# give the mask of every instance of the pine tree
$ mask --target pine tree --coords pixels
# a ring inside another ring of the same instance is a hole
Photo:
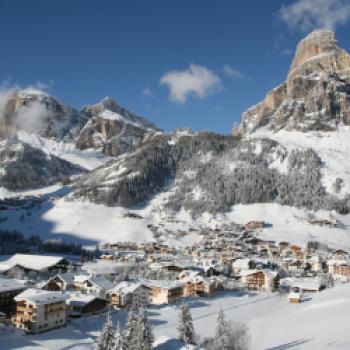
[[[193,323],[192,316],[190,310],[188,306],[184,301],[181,305],[181,307],[179,317],[177,331],[178,329],[179,339],[185,343],[190,344],[195,344],[196,342],[196,338]]]
[[[152,332],[152,331],[148,318],[147,308],[143,306],[140,310],[139,319],[138,317],[137,338],[137,350],[149,350],[153,347],[152,346],[154,339]]]
[[[226,346],[227,328],[227,324],[225,319],[225,315],[223,311],[224,310],[220,310],[218,314],[217,321],[216,329],[214,338],[213,349],[218,350],[224,350]]]
[[[136,350],[137,348],[138,324],[137,320],[137,316],[138,316],[134,307],[129,311],[129,312],[125,330],[125,336],[124,334],[125,344],[125,348],[128,350]]]
[[[101,333],[97,343],[96,350],[110,350],[113,342],[113,327],[110,315],[108,312],[107,320],[105,325]]]
[[[123,339],[123,335],[120,329],[119,321],[114,332],[113,342],[111,348],[111,350],[124,350],[125,348],[124,340]]]

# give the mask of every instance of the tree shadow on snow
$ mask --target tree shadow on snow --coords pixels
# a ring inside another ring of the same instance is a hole
[[[271,348],[267,348],[266,350],[280,350],[295,349],[301,345],[302,345],[311,341],[314,338],[309,338],[311,339],[302,339],[290,342],[276,346]]]
[[[184,347],[184,343],[176,339],[168,339],[168,340],[154,347],[153,350],[178,350],[183,348]]]
[[[32,196],[43,199],[43,202],[38,206],[28,209],[22,209],[18,208],[7,210],[1,210],[1,216],[8,217],[8,219],[0,224],[0,229],[7,230],[15,230],[21,233],[26,237],[33,235],[39,235],[43,240],[50,239],[61,239],[68,243],[78,243],[84,246],[95,246],[99,239],[93,240],[85,239],[74,235],[68,232],[54,232],[55,226],[56,226],[55,222],[47,220],[45,216],[54,206],[55,199],[64,197],[72,191],[70,187],[65,186],[57,190],[38,196]],[[70,219],[68,213],[66,220]],[[98,229],[96,232],[96,237],[98,237]],[[74,213],[70,213],[70,215],[74,215]]]

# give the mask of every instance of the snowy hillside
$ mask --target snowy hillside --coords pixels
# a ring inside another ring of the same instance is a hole
[[[151,241],[160,239],[172,246],[181,246],[192,245],[200,240],[199,229],[208,227],[214,229],[225,223],[234,222],[240,224],[253,220],[263,220],[269,224],[258,233],[258,237],[269,240],[292,242],[304,246],[310,241],[318,240],[329,245],[329,247],[350,249],[350,216],[327,211],[310,211],[277,204],[261,204],[239,205],[233,206],[230,211],[214,215],[206,213],[194,218],[185,210],[175,213],[164,210],[164,204],[171,192],[162,193],[154,197],[147,206],[130,210],[120,207],[107,207],[101,204],[95,204],[88,201],[72,201],[66,199],[71,189],[53,186],[46,189],[22,192],[23,195],[40,195],[44,200],[39,207],[29,209],[12,208],[0,211],[1,229],[15,229],[27,235],[38,234],[44,238],[62,238],[66,240],[80,242],[87,246],[93,246],[97,242],[108,242],[129,241],[140,242]],[[338,227],[322,227],[310,224],[310,219],[331,220],[338,222]],[[3,197],[18,196],[18,192],[2,191]]]
[[[77,147],[81,149],[94,148],[101,148],[103,153],[110,156],[117,156],[131,150],[135,146],[159,131],[159,129],[145,118],[136,115],[120,105],[112,98],[107,97],[97,104],[93,105],[84,106],[81,113],[88,121],[77,137],[76,142]]]
[[[257,138],[268,138],[277,141],[288,150],[297,149],[304,150],[311,149],[315,150],[322,160],[321,174],[322,172],[322,182],[328,192],[338,195],[343,196],[350,192],[350,163],[349,159],[350,139],[350,126],[339,126],[337,130],[328,132],[323,131],[307,132],[291,131],[281,130],[275,133],[262,127],[247,137],[252,139]],[[342,179],[338,191],[336,188],[337,179]],[[283,163],[281,163],[281,169],[283,172]]]
[[[51,154],[47,154],[20,141],[16,138],[11,138],[0,143],[0,186],[10,190],[21,190],[36,187],[51,185],[64,180],[68,179],[72,176],[82,173],[83,169]]]
[[[214,297],[189,300],[189,304],[193,316],[195,329],[201,337],[213,335],[217,314],[221,309],[225,310],[227,320],[237,322],[246,322],[249,327],[251,338],[251,348],[255,350],[290,349],[310,350],[323,349],[348,349],[350,345],[350,336],[348,330],[348,316],[350,309],[350,287],[347,283],[310,296],[310,300],[298,305],[290,304],[287,299],[276,294],[250,293],[239,295],[232,293],[217,292]],[[31,336],[28,344],[28,337],[19,336],[21,331],[10,332],[0,329],[0,338],[7,340],[2,343],[2,350],[10,350],[20,348],[24,350],[28,350],[33,348],[43,350],[63,350],[68,348],[72,350],[91,350],[95,348],[95,341],[106,319],[106,315],[98,315],[92,317],[74,320],[66,327],[46,333]],[[160,308],[150,306],[149,313],[156,340],[154,349],[161,350],[173,349],[178,350],[180,345],[177,340],[177,319],[179,311],[179,304]],[[126,311],[120,311],[112,314],[112,319],[115,323],[119,321],[123,327],[127,316]]]

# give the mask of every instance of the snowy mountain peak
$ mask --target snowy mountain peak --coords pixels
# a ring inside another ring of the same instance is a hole
[[[109,97],[105,97],[102,101],[94,105],[90,105],[84,106],[81,112],[89,121],[82,130],[77,141],[77,145],[80,149],[95,148],[101,148],[105,154],[112,156],[116,156],[124,153],[140,142],[146,137],[160,130],[156,126],[146,119],[137,115],[125,108],[121,106],[113,99]]]
[[[21,90],[18,90],[17,93],[21,98],[30,97],[41,97],[41,98],[50,96],[45,92],[45,91],[34,88],[29,87]]]
[[[119,108],[121,108],[120,107],[116,100],[108,96],[106,96],[101,100],[99,104],[103,105],[105,108],[113,111]]]
[[[263,101],[243,112],[241,124],[233,129],[233,135],[243,135],[253,132],[261,127],[265,127],[275,132],[282,129],[304,131],[329,131],[336,130],[339,125],[350,125],[350,55],[338,46],[335,34],[328,30],[316,30],[301,40],[297,47],[296,53],[290,68],[286,81],[268,93]]]
[[[76,110],[66,105],[57,99],[43,91],[33,88],[29,88],[21,90],[12,90],[6,93],[2,93],[0,105],[0,138],[4,138],[14,135],[20,131],[24,131],[30,134],[37,134],[46,137],[61,139],[65,139],[74,137],[86,121]]]

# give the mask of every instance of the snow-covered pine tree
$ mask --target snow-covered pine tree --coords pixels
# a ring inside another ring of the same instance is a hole
[[[120,328],[119,321],[114,332],[113,342],[111,348],[111,350],[125,350],[125,345],[122,332]]]
[[[227,323],[225,319],[225,315],[223,310],[221,309],[218,314],[216,328],[215,334],[213,342],[213,349],[216,350],[223,350],[226,348],[227,328]]]
[[[135,350],[137,349],[138,321],[137,323],[138,316],[136,312],[135,307],[132,307],[129,312],[124,335],[125,345],[125,349],[128,350]]]
[[[154,339],[150,323],[149,324],[147,308],[144,305],[140,310],[139,314],[137,330],[137,350],[149,350],[153,347],[152,346]]]
[[[193,324],[192,316],[189,308],[187,303],[183,302],[181,305],[179,317],[177,331],[178,329],[179,339],[185,343],[190,344],[195,344],[196,342],[196,337]]]
[[[100,335],[97,343],[96,350],[110,350],[113,342],[113,326],[110,315],[108,312],[107,320],[103,329]]]

